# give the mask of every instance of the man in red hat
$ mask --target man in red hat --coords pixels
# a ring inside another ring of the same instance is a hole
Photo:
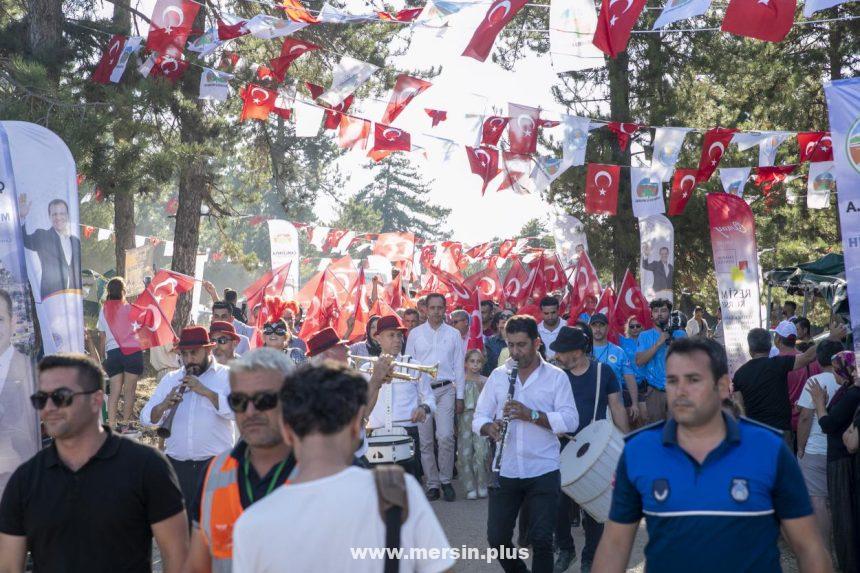
[[[417,424],[424,421],[435,412],[436,403],[434,395],[427,377],[421,376],[418,381],[407,381],[391,378],[391,362],[411,362],[411,357],[402,354],[404,334],[407,330],[398,315],[388,315],[380,318],[377,322],[374,335],[382,350],[379,363],[373,365],[370,387],[381,384],[375,405],[371,405],[367,429],[382,431],[387,427],[402,426],[413,440],[414,457],[400,464],[417,479],[420,479],[420,464],[417,454],[419,450],[419,437]],[[368,362],[362,370],[367,371],[372,367]]]
[[[183,329],[177,346],[183,367],[164,376],[140,414],[141,423],[153,427],[162,427],[167,419],[170,411],[175,408],[169,435],[165,442],[165,453],[176,471],[184,498],[188,500],[194,499],[202,475],[212,457],[232,447],[234,432],[234,415],[229,407],[227,398],[230,392],[229,381],[229,368],[216,362],[212,356],[212,348],[216,345],[210,341],[208,331],[199,325]]]
[[[332,327],[327,327],[313,334],[307,340],[307,349],[306,356],[314,362],[321,362],[327,360],[331,360],[340,364],[346,365],[349,357],[348,341],[341,338]]]
[[[215,321],[210,324],[209,333],[210,338],[215,345],[213,348],[213,355],[215,360],[220,364],[227,365],[233,360],[239,358],[239,354],[235,351],[241,338],[236,332],[234,325],[228,322],[220,321]]]

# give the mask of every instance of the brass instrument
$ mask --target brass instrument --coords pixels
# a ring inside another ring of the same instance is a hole
[[[170,438],[172,431],[172,424],[177,410],[181,403],[181,401],[173,405],[170,409],[163,424],[155,430],[158,437],[165,439]],[[200,372],[200,369],[196,364],[185,368],[186,375],[198,376]],[[188,388],[184,383],[180,387],[180,396],[184,395]]]
[[[438,364],[430,366],[413,363],[392,361],[391,366],[428,374],[431,378],[436,379],[438,372]],[[360,368],[363,363],[369,363],[374,364],[378,361],[378,357],[368,356],[362,356],[350,354],[348,357],[350,362],[354,364],[356,368]],[[416,381],[420,379],[420,375],[404,372],[392,371],[391,378],[409,381]]]

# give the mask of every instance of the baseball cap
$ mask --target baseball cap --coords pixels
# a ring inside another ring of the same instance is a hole
[[[592,324],[598,322],[608,325],[608,320],[607,316],[603,313],[598,312],[593,314],[590,318],[589,323]]]
[[[782,320],[773,331],[781,337],[784,338],[788,338],[792,336],[797,337],[797,329],[795,324],[787,320]]]

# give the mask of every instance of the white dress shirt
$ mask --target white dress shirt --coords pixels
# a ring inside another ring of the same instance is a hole
[[[501,462],[500,475],[507,478],[529,478],[539,476],[560,469],[560,446],[557,434],[576,432],[579,424],[579,418],[568,376],[560,369],[542,360],[524,383],[518,377],[513,398],[529,408],[546,414],[551,430],[530,422],[512,419],[509,423],[507,438]],[[494,370],[488,378],[478,399],[472,423],[472,431],[480,435],[482,425],[502,418],[509,389],[509,374],[512,363],[508,362]]]
[[[210,367],[198,377],[201,383],[218,395],[218,408],[216,409],[210,400],[194,392],[186,391],[173,419],[171,436],[165,440],[165,453],[172,458],[183,461],[194,460],[202,460],[232,448],[234,443],[234,415],[227,403],[227,397],[230,392],[229,383],[229,367],[217,363],[213,359]],[[179,385],[186,372],[183,367],[164,376],[157,386],[153,394],[141,412],[140,419],[142,424],[151,427],[160,427],[167,415],[167,411],[156,424],[150,423],[152,409],[163,401],[173,389]]]
[[[58,233],[55,229],[54,231],[59,237],[65,260],[67,265],[71,265],[72,253],[72,246],[71,239],[70,235]]]
[[[409,334],[406,346],[406,354],[411,356],[414,362],[424,365],[433,365],[438,363],[438,370],[437,381],[452,381],[455,386],[457,399],[463,399],[465,388],[465,355],[462,337],[458,330],[444,323],[434,330],[428,321],[412,330]],[[430,376],[422,373],[422,380],[431,381]]]
[[[396,379],[381,386],[378,398],[368,420],[367,429],[373,429],[385,427],[388,417],[390,404],[390,416],[394,426],[410,427],[417,425],[411,421],[412,412],[421,404],[426,404],[433,414],[436,409],[435,397],[427,377],[423,376],[416,382]],[[363,366],[362,372],[369,381],[371,365],[368,363]],[[400,355],[394,360],[398,362],[408,362],[412,361],[409,356]],[[406,372],[407,371],[397,367],[397,371]],[[408,373],[414,374],[415,370]]]
[[[554,357],[555,352],[550,349],[550,345],[556,340],[563,324],[560,318],[554,330],[548,329],[542,320],[538,325],[538,332],[545,346],[546,358],[548,360]]]

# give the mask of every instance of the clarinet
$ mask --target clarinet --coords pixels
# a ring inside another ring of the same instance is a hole
[[[502,420],[502,427],[500,431],[500,439],[496,445],[495,454],[492,461],[492,470],[494,487],[499,487],[500,483],[499,478],[504,447],[507,439],[510,417],[510,415],[505,414]],[[513,400],[518,372],[518,364],[514,360],[514,364],[509,374],[509,390],[506,400],[506,404]]]

